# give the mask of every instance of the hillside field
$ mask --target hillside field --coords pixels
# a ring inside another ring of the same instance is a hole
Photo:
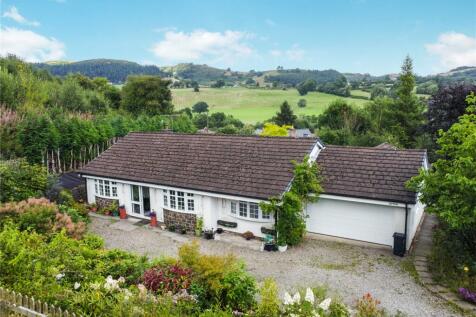
[[[317,115],[323,112],[326,107],[335,99],[341,98],[357,105],[361,105],[368,101],[362,99],[344,98],[338,96],[317,92],[313,92],[301,97],[295,89],[283,90],[250,89],[246,88],[200,88],[200,92],[196,93],[191,89],[172,89],[173,102],[177,109],[181,109],[187,107],[191,107],[196,103],[200,101],[205,101],[210,107],[210,112],[223,112],[231,115],[247,123],[254,123],[271,118],[279,109],[280,105],[286,100],[292,107],[296,114]],[[304,108],[298,108],[297,103],[300,98],[306,99],[308,105]]]

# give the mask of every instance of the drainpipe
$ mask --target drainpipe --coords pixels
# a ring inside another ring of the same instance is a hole
[[[405,239],[405,253],[406,251],[407,244],[407,240],[408,234],[407,236],[408,219],[408,203],[405,203],[405,227],[404,231]]]

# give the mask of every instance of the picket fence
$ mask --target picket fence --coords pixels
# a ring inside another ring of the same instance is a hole
[[[44,317],[76,317],[76,313],[70,313],[66,310],[64,311],[60,308],[34,299],[33,297],[29,297],[0,287],[0,317],[7,316],[11,316]]]

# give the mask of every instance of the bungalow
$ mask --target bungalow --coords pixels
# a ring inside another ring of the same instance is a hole
[[[406,249],[410,247],[423,214],[423,207],[416,194],[405,189],[405,181],[418,173],[419,168],[426,167],[426,152],[422,150],[397,150],[389,147],[377,148],[326,146],[317,138],[268,137],[134,132],[126,136],[80,170],[80,174],[87,180],[87,198],[89,203],[106,204],[115,200],[126,208],[128,215],[146,219],[151,211],[155,211],[159,220],[167,225],[179,225],[193,231],[198,217],[202,217],[206,229],[222,227],[226,230],[241,233],[249,230],[259,237],[274,225],[273,216],[261,212],[259,203],[273,196],[278,196],[287,190],[293,177],[292,160],[300,161],[307,155],[318,163],[322,170],[324,191],[318,202],[306,206],[307,232],[368,242],[393,247],[393,233],[406,234]]]

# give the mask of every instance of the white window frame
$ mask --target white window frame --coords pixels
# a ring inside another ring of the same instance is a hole
[[[260,222],[270,222],[273,220],[272,215],[264,215],[259,205],[259,203],[250,201],[240,200],[230,200],[229,214],[233,217],[249,221]],[[258,206],[258,218],[252,217],[252,211],[251,211],[254,206]],[[245,207],[246,211],[246,216],[243,216],[244,212],[243,213]]]
[[[196,213],[195,195],[186,191],[179,190],[173,189],[168,189],[170,190],[163,189],[163,196],[164,208],[174,211],[178,212],[187,213]]]
[[[99,179],[94,179],[94,181],[95,195],[101,197],[105,198],[118,199],[118,187],[117,182],[109,180]]]

